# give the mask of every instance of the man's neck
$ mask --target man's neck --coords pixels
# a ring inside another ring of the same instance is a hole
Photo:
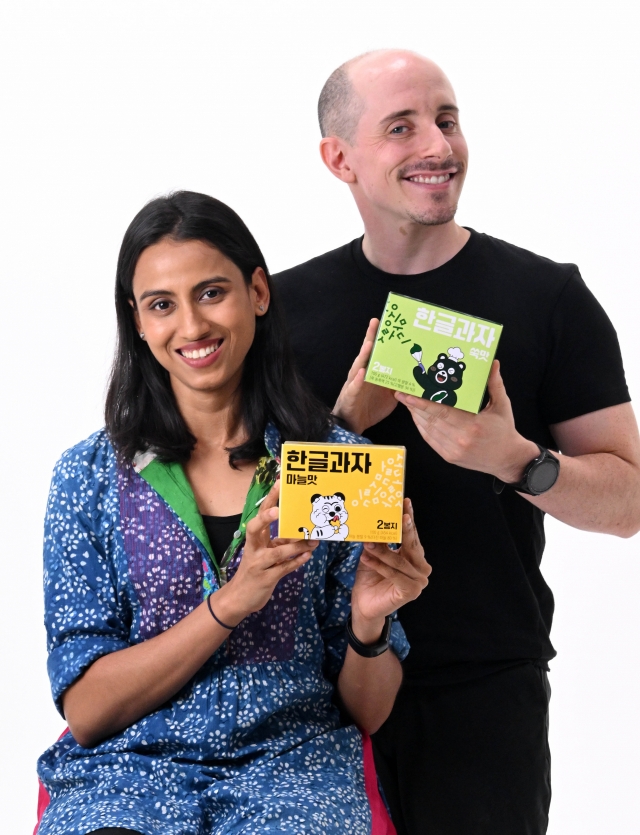
[[[365,222],[365,233],[363,243],[363,252],[368,261],[376,267],[388,273],[400,275],[413,275],[433,270],[450,260],[463,248],[470,236],[470,232],[452,221],[448,223],[435,226],[426,226],[407,221],[391,225]]]

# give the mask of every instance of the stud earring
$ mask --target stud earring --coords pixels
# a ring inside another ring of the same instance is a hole
[[[264,310],[264,305],[259,305],[259,309],[262,313]]]
[[[139,335],[142,340],[145,340],[145,336],[144,332],[140,332]]]

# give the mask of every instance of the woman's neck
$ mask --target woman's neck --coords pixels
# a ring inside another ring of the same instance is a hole
[[[200,454],[212,449],[222,449],[237,445],[245,439],[242,425],[240,403],[240,385],[225,391],[198,391],[186,388],[172,379],[172,386],[179,410],[190,432],[195,437]]]
[[[230,516],[242,512],[255,467],[255,462],[240,462],[234,467],[230,466],[228,448],[242,444],[247,439],[240,412],[240,386],[231,391],[199,392],[174,384],[174,391],[179,409],[190,431],[196,439],[196,444],[184,469],[192,488],[200,511],[203,515]]]

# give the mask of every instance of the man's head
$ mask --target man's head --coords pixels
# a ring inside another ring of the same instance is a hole
[[[334,175],[349,184],[364,221],[381,223],[405,221],[428,226],[448,223],[454,217],[467,166],[468,154],[466,143],[460,129],[454,92],[446,76],[432,61],[409,51],[385,50],[365,54],[349,61],[332,73],[321,93],[318,109],[322,135],[321,152],[324,162]]]

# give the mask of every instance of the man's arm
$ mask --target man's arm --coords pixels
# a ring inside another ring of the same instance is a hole
[[[561,521],[580,529],[629,537],[640,531],[640,438],[632,406],[626,402],[550,426],[551,431],[562,453],[559,478],[549,491],[537,497],[522,494],[523,498]],[[510,402],[499,372],[499,363],[495,362],[489,380],[490,403],[477,415],[396,392],[396,398],[407,406],[422,437],[444,459],[459,466],[488,473],[507,483],[520,481],[527,464],[540,453],[537,444],[522,437],[515,428]]]
[[[550,426],[550,430],[562,453],[559,479],[548,492],[538,497],[520,495],[542,510],[576,528],[629,537],[640,531],[640,438],[632,406],[626,402]],[[538,445],[517,433],[510,403],[499,370],[499,362],[494,362],[488,382],[490,403],[477,415],[398,392],[393,396],[408,408],[423,439],[445,460],[458,466],[488,473],[507,483],[520,481],[527,464],[539,455]],[[375,336],[377,320],[372,320],[360,352],[353,365],[333,411],[353,430],[360,434],[390,414],[389,390],[364,382],[364,374]]]

